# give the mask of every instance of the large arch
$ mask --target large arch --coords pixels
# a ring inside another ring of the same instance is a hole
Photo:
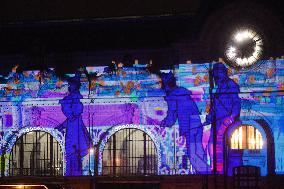
[[[268,122],[262,119],[259,119],[255,121],[262,126],[266,134],[267,140],[267,147],[268,145],[267,151],[268,173],[270,175],[274,175],[275,173],[275,147],[274,138],[271,130],[269,126]]]
[[[267,122],[265,120],[261,119],[257,119],[255,120],[243,120],[241,125],[248,125],[253,127],[256,129],[260,132],[263,139],[263,149],[259,150],[265,155],[265,163],[267,164],[262,167],[260,167],[263,176],[267,174],[271,175],[275,173],[275,165],[274,146],[274,142],[272,132],[271,132]],[[229,158],[230,146],[230,138],[233,133],[240,125],[233,125],[226,130],[224,137],[224,143],[225,147],[224,156],[224,168],[225,174],[231,175],[230,170],[228,170],[229,166],[229,162],[230,156]]]
[[[111,136],[113,135],[117,132],[124,129],[136,129],[146,133],[154,143],[156,149],[157,159],[157,173],[160,174],[159,168],[161,167],[161,154],[160,145],[158,141],[155,138],[154,134],[149,130],[148,129],[146,125],[141,125],[128,124],[124,125],[116,126],[110,128],[107,133],[100,141],[98,145],[98,174],[100,175],[102,174],[103,162],[103,152],[106,145]]]
[[[32,127],[25,127],[13,133],[13,132],[10,133],[9,140],[6,145],[4,149],[5,153],[10,155],[11,152],[18,139],[27,134],[31,132],[38,131],[44,132],[49,134],[59,143],[62,153],[63,159],[63,176],[65,172],[65,161],[66,163],[65,148],[64,137],[61,132],[53,128]],[[5,166],[4,170],[5,172],[5,176],[9,176],[9,158],[5,158]]]

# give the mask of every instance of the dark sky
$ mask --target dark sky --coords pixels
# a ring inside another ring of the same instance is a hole
[[[280,50],[276,51],[274,47],[279,40],[277,36],[283,27],[284,17],[283,0],[170,0],[64,0],[0,0],[0,56],[8,56],[7,60],[14,61],[10,56],[14,58],[16,54],[28,57],[40,56],[41,54],[64,53],[82,51],[86,52],[107,50],[111,51],[116,50],[118,51],[128,49],[144,49],[175,48],[175,44],[181,42],[180,45],[193,44],[194,49],[205,49],[201,47],[194,47],[194,44],[201,44],[201,40],[203,35],[210,36],[204,41],[208,44],[217,44],[224,36],[220,29],[224,26],[232,24],[226,20],[226,14],[235,11],[235,7],[242,3],[250,3],[257,6],[251,6],[252,10],[260,12],[268,10],[277,18],[278,22],[272,22],[265,12],[259,19],[254,12],[251,17],[261,29],[266,29],[265,33],[269,38],[267,41],[271,42],[271,52],[278,55],[282,50],[284,45],[278,44]],[[206,28],[206,24],[211,16],[220,11],[224,13],[217,17]],[[244,16],[242,9],[239,9],[231,18]],[[204,57],[199,51],[195,56]],[[250,11],[246,11],[246,16],[250,16]],[[217,52],[216,47],[208,47],[207,49],[212,48]],[[22,60],[21,56],[15,61]],[[232,21],[243,21],[241,19]],[[230,8],[225,10],[225,6]],[[262,19],[267,20],[262,23]],[[246,21],[247,17],[243,17]],[[275,36],[272,40],[271,36]]]
[[[283,2],[282,0],[210,0],[79,0],[13,0],[0,0],[0,19],[2,23],[24,21],[53,20],[85,19],[102,18],[133,16],[163,15],[168,14],[180,14],[184,13],[191,14],[209,14],[213,11],[217,10],[232,2],[254,2],[257,4],[264,4],[265,7],[274,9],[277,14],[282,16],[284,15]]]
[[[3,22],[15,21],[48,20],[73,19],[88,18],[96,18],[115,17],[130,16],[153,15],[168,14],[185,13],[183,12],[192,13],[197,12],[203,1],[201,0],[82,0],[78,1],[66,0],[17,0],[1,0],[0,12],[0,16]]]

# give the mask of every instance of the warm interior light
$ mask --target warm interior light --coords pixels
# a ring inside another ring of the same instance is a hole
[[[32,188],[30,189],[36,188],[40,188],[49,189],[44,185],[27,185],[21,184],[19,185],[0,185],[0,189],[5,188],[5,189],[14,188],[24,189],[25,188]]]
[[[89,150],[90,154],[94,154],[94,148],[90,148]]]
[[[243,126],[236,128],[231,137],[231,149],[262,149],[263,147],[263,139],[261,134],[255,127],[247,125],[243,125]]]

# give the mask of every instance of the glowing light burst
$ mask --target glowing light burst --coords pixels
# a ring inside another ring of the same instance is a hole
[[[226,58],[236,66],[238,67],[242,67],[242,68],[250,66],[257,62],[261,57],[263,54],[263,41],[261,37],[258,33],[253,30],[249,29],[243,29],[245,30],[240,30],[233,34],[232,38],[228,44],[227,45],[225,53]]]
[[[94,148],[90,148],[89,151],[89,153],[93,155],[94,153]]]

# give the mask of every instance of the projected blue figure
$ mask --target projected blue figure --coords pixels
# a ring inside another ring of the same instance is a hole
[[[217,171],[223,171],[223,140],[224,132],[226,131],[227,127],[233,124],[239,124],[239,119],[241,107],[241,101],[238,95],[239,91],[240,92],[238,84],[228,77],[227,73],[227,69],[224,64],[220,63],[216,63],[213,67],[213,76],[214,82],[217,87],[216,91],[213,95],[212,103],[211,105],[209,114],[206,116],[206,120],[204,125],[212,124],[215,118],[216,123],[217,139],[216,143],[217,159]],[[208,145],[211,158],[212,163],[213,145],[213,127],[211,127],[211,131]]]
[[[79,75],[74,76],[76,77],[71,78],[68,82],[69,86],[68,88],[69,94],[60,101],[61,107],[62,112],[63,112],[67,119],[58,128],[61,132],[64,128],[66,130],[65,141],[66,163],[66,173],[65,175],[69,176],[82,175],[82,157],[88,154],[88,150],[92,145],[91,139],[85,126],[82,119],[83,105],[79,100],[83,98],[79,91],[80,85]]]
[[[161,75],[162,82],[162,86],[166,93],[165,101],[167,102],[168,108],[167,114],[166,118],[162,121],[161,126],[164,127],[170,127],[175,124],[176,120],[178,120],[179,128],[179,132],[180,136],[184,136],[186,139],[186,153],[182,160],[182,167],[186,169],[187,168],[187,160],[189,157],[190,161],[197,173],[205,173],[209,170],[206,161],[206,156],[202,144],[202,138],[203,130],[201,126],[201,123],[198,109],[195,103],[191,97],[191,92],[183,87],[178,87],[176,84],[176,80],[173,74],[171,72],[167,74],[163,73]]]

